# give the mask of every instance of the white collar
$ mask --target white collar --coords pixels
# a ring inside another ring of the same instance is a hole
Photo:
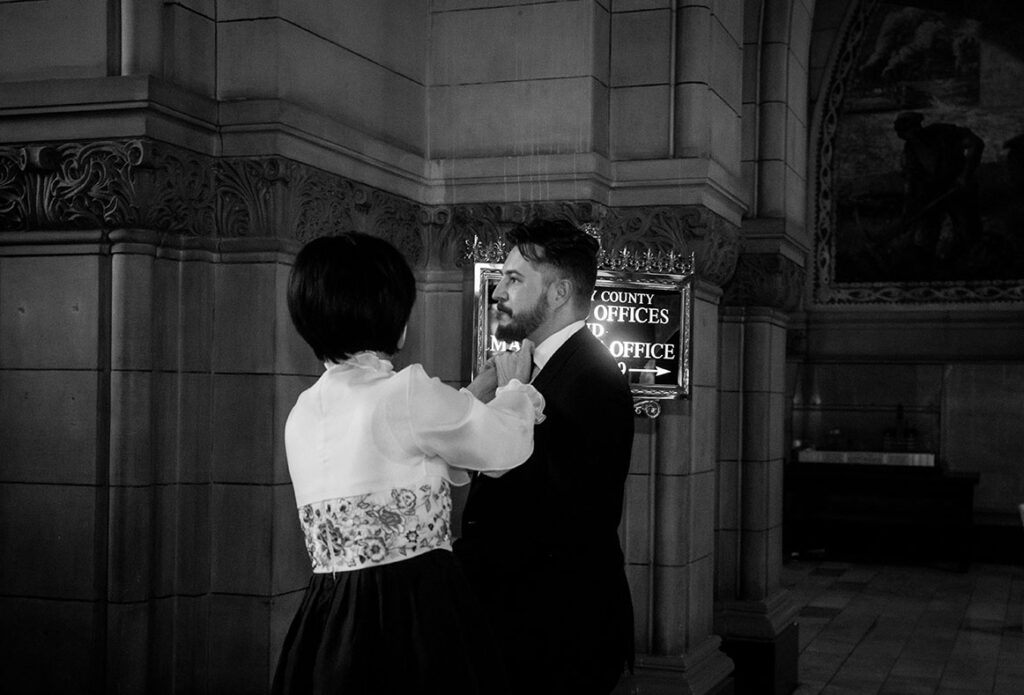
[[[393,371],[393,367],[392,362],[380,353],[373,351],[362,351],[351,355],[345,359],[339,362],[325,361],[324,365],[327,370],[335,369],[340,367],[345,369],[358,368],[389,374]]]
[[[533,361],[537,368],[538,372],[542,369],[554,354],[571,337],[578,331],[584,328],[586,324],[585,320],[579,320],[573,322],[549,336],[534,348],[533,357]]]

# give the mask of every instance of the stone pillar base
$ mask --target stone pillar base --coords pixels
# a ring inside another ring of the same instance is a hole
[[[789,695],[798,683],[799,631],[796,619],[797,609],[786,591],[780,591],[763,601],[733,602],[720,605],[716,617],[716,629],[722,637],[722,649],[735,663],[735,695]]]
[[[797,623],[791,623],[771,640],[735,638],[724,638],[722,646],[723,651],[731,657],[736,664],[735,681],[735,695],[788,695],[797,687],[799,675],[798,670],[799,643]]]
[[[634,674],[624,676],[611,695],[734,695],[733,678],[734,665],[730,658],[720,649],[720,640],[714,637],[696,650],[680,657],[643,655],[637,656]]]

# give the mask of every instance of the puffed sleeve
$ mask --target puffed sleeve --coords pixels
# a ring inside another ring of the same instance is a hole
[[[439,457],[453,467],[470,470],[485,471],[507,470],[524,462],[533,451],[533,424],[543,419],[544,398],[534,387],[514,380],[498,390],[494,398],[485,405],[465,389],[457,390],[428,375],[417,364],[411,368],[407,396],[408,418],[408,433],[418,449],[428,455]]]

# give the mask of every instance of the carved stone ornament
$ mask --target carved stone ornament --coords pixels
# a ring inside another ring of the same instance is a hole
[[[722,304],[734,306],[757,306],[773,308],[789,313],[795,311],[799,308],[805,285],[806,273],[804,269],[786,257],[775,254],[740,254],[734,276],[725,287]]]
[[[951,282],[837,282],[835,270],[837,238],[835,171],[835,146],[845,91],[877,0],[863,0],[847,23],[842,40],[842,49],[831,69],[821,108],[820,129],[816,146],[817,171],[813,196],[814,253],[813,274],[813,302],[822,305],[960,303],[995,302],[1024,302],[1024,280]]]
[[[538,217],[552,217],[565,219],[591,232],[602,242],[599,263],[602,269],[652,273],[696,274],[713,283],[722,284],[733,274],[738,256],[738,233],[735,228],[703,208],[692,206],[631,208],[614,209],[594,204],[561,204],[461,206],[453,212],[453,237],[462,240],[461,262],[501,263],[508,252],[503,234],[514,225]]]
[[[566,219],[579,226],[590,225],[602,240],[602,258],[606,268],[650,272],[697,273],[706,281],[722,285],[732,276],[738,257],[738,229],[700,206],[663,206],[614,209],[588,202],[512,203],[426,206],[282,157],[210,157],[160,143],[135,138],[131,140],[0,147],[0,231],[133,228],[213,239],[268,238],[302,241],[344,230],[355,230],[387,238],[417,267],[457,269],[471,257],[467,245],[491,260],[497,260],[504,233],[515,224],[540,216]]]
[[[634,400],[634,411],[636,415],[642,415],[655,420],[661,413],[662,408],[660,400]]]
[[[416,266],[425,260],[424,223],[437,217],[410,201],[283,158],[214,158],[140,140],[11,147],[0,146],[0,231],[82,228],[108,229],[129,227],[218,239],[254,237],[305,240],[344,229],[361,231],[388,239]]]

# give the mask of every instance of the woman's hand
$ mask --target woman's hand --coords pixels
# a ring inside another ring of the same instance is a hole
[[[514,352],[502,352],[494,356],[493,360],[497,374],[497,387],[505,386],[513,379],[517,379],[524,384],[530,383],[533,366],[533,343],[525,338],[521,343],[520,349]]]
[[[481,402],[488,403],[494,398],[496,389],[498,385],[498,374],[493,358],[486,362],[482,370],[466,388],[471,393]]]
[[[482,370],[466,388],[471,393],[479,400],[486,403],[493,399],[497,388],[506,385],[514,378],[525,384],[529,383],[532,375],[533,363],[533,345],[531,341],[523,339],[519,350],[512,352],[507,351],[498,353],[486,362]]]

